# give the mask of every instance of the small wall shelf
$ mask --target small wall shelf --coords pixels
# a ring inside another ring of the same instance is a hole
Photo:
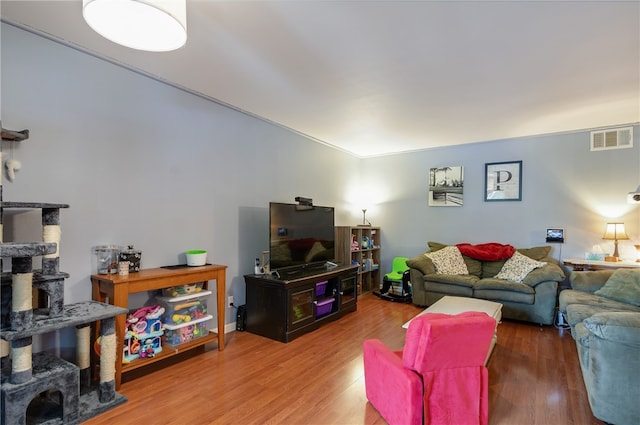
[[[29,130],[27,129],[20,131],[15,131],[9,130],[2,128],[1,132],[1,136],[3,141],[21,141],[25,140],[29,138]]]

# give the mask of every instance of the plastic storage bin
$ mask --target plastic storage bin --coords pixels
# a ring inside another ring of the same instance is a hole
[[[123,248],[117,245],[102,245],[100,246],[93,247],[93,252],[96,257],[96,270],[97,274],[118,274],[118,267],[119,255]]]
[[[166,329],[168,325],[180,325],[186,323],[194,322],[206,316],[207,316],[207,304],[209,295],[213,293],[207,290],[198,293],[175,297],[157,297],[159,304],[166,309],[163,316],[163,321]]]
[[[328,281],[322,281],[316,283],[316,288],[315,290],[316,298],[320,298],[324,296],[325,294]]]
[[[328,298],[321,300],[317,301],[316,306],[316,317],[320,317],[329,314],[332,310],[333,304],[335,300],[334,298]]]
[[[167,297],[175,297],[187,295],[196,294],[202,292],[204,285],[204,281],[199,283],[195,283],[183,285],[174,286],[162,289],[162,296]]]
[[[172,345],[177,345],[191,341],[207,335],[208,333],[206,322],[214,316],[208,315],[190,322],[177,325],[169,325],[165,324],[165,330],[164,339],[165,343]]]

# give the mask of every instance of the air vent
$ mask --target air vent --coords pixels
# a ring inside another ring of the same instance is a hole
[[[613,149],[628,148],[633,147],[633,127],[625,127],[627,128],[610,129],[591,132],[591,151],[597,151]]]

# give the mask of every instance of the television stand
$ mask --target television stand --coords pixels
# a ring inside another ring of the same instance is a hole
[[[357,309],[357,265],[337,265],[333,268],[322,267],[292,269],[279,271],[279,277],[268,275],[245,275],[246,291],[246,331],[286,343],[304,334],[312,331]]]

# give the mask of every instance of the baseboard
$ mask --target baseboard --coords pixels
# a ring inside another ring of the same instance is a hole
[[[236,322],[234,321],[235,322],[225,324],[224,330],[225,334],[227,333],[234,332],[236,329]],[[214,332],[218,333],[218,327],[210,329]]]

